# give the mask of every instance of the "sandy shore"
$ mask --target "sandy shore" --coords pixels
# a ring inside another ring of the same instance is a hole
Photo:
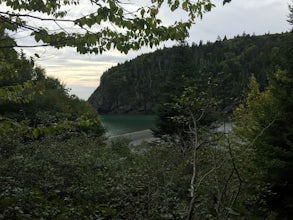
[[[147,129],[148,130],[145,130],[134,132],[124,134],[120,135],[112,136],[109,137],[110,140],[114,138],[121,137],[125,137],[131,140],[130,144],[131,144],[135,146],[141,144],[143,142],[151,142],[156,140],[158,139],[154,137],[151,130]]]

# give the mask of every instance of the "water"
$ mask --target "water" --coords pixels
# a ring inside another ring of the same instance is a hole
[[[153,128],[155,123],[155,116],[153,115],[100,115],[102,123],[107,129],[107,134],[111,136],[116,135],[126,134],[127,133],[139,131]]]

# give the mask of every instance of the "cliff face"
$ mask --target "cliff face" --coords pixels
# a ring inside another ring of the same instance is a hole
[[[88,100],[89,103],[96,109],[100,112],[106,112],[110,109],[108,105],[107,107],[103,101],[102,93],[99,92],[99,86],[91,95]]]
[[[180,95],[184,88],[191,86],[195,86],[204,91],[207,89],[209,82],[215,82],[216,87],[213,92],[221,100],[223,109],[236,103],[248,83],[249,78],[253,73],[262,88],[267,85],[268,74],[275,72],[277,68],[282,67],[283,53],[288,37],[288,33],[280,34],[257,36],[244,35],[230,40],[217,41],[214,43],[210,43],[190,46],[182,45],[171,48],[166,48],[149,54],[145,54],[124,63],[111,68],[102,75],[100,85],[89,98],[89,103],[93,105],[100,114],[116,113],[120,114],[125,113],[151,113],[155,110],[157,106],[165,102],[170,96],[174,96]]]
[[[109,94],[100,91],[101,89],[99,86],[89,98],[88,101],[100,114],[148,114],[153,112],[154,105],[150,103],[146,103],[145,105],[138,105],[140,104],[134,101],[129,103],[124,103],[123,100],[125,99],[118,99],[119,96],[116,98],[111,99]],[[115,93],[115,91],[112,92]]]
[[[161,50],[154,53],[143,55],[131,61],[129,61],[108,70],[103,74],[100,81],[100,85],[93,93],[88,100],[97,110],[100,114],[115,113],[130,113],[137,114],[141,113],[145,114],[152,113],[156,107],[156,105],[162,101],[162,87],[165,76],[160,71],[162,63],[164,58],[165,50]]]

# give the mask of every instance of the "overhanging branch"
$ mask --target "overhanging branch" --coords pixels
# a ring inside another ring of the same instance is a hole
[[[77,20],[69,19],[65,19],[49,18],[42,18],[40,17],[27,14],[19,14],[6,12],[0,11],[0,14],[5,15],[12,17],[24,17],[31,18],[43,21],[49,21],[66,22],[74,22]]]

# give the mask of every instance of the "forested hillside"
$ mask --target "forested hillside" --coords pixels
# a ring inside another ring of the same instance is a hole
[[[220,101],[221,108],[231,112],[231,107],[238,103],[251,75],[255,76],[262,90],[267,85],[269,75],[284,65],[284,53],[288,38],[288,33],[281,34],[268,34],[261,36],[252,36],[244,34],[233,39],[219,39],[214,43],[201,44],[189,46],[183,43],[172,48],[165,48],[149,54],[142,55],[134,59],[118,65],[106,71],[101,78],[101,82],[99,86],[90,97],[88,101],[97,109],[99,113],[151,113],[161,104],[174,95],[180,95],[185,88],[195,84],[201,91],[205,91],[212,83],[213,87],[213,93],[217,95]]]
[[[35,59],[13,49],[19,44],[9,34],[29,28],[36,41],[43,42],[56,48],[67,46],[75,47],[80,53],[92,52],[97,53],[116,47],[121,52],[139,48],[144,45],[156,45],[167,39],[181,40],[186,36],[189,24],[193,23],[194,15],[209,11],[213,5],[210,1],[167,1],[171,11],[181,8],[187,11],[191,19],[188,23],[179,22],[173,27],[156,26],[162,21],[155,19],[163,1],[151,1],[158,7],[151,7],[149,11],[140,8],[132,20],[122,1],[103,1],[104,7],[95,1],[89,1],[98,5],[97,12],[71,21],[84,30],[91,27],[106,27],[84,35],[78,30],[68,33],[60,24],[71,4],[79,7],[85,2],[73,0],[47,1],[32,0],[28,1],[0,1],[11,7],[12,12],[0,12],[0,219],[87,219],[196,220],[201,219],[232,220],[254,219],[293,220],[293,113],[293,30],[289,33],[259,36],[243,35],[230,40],[220,39],[213,43],[188,46],[184,44],[147,54],[112,68],[103,75],[100,86],[90,98],[90,102],[102,113],[148,113],[156,110],[158,118],[154,134],[162,138],[152,142],[144,142],[134,147],[128,139],[121,137],[107,138],[97,111],[85,101],[71,95],[59,80],[46,76],[44,69],[35,65]],[[55,22],[60,32],[45,31],[45,26],[33,27],[35,19]],[[289,7],[288,22],[293,26],[293,2]],[[107,26],[111,21],[120,28],[113,32]],[[21,18],[30,18],[27,23]],[[225,129],[217,129],[220,124]],[[139,41],[133,43],[132,38]]]

